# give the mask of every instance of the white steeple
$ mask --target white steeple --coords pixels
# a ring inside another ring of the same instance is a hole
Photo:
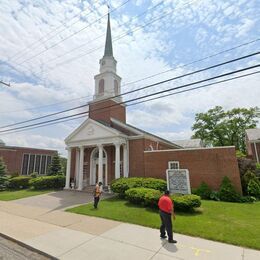
[[[117,61],[114,59],[113,54],[112,40],[110,24],[110,15],[108,12],[108,17],[106,37],[105,49],[103,58],[99,61],[100,65],[100,74],[99,74],[94,77],[95,81],[95,90],[94,101],[96,100],[100,100],[112,97],[117,95],[121,93],[121,79],[116,73],[116,69]],[[118,97],[113,100],[120,101],[123,99],[120,97]]]

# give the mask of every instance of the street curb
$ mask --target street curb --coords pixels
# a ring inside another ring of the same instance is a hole
[[[59,260],[59,259],[44,252],[30,246],[24,243],[9,236],[2,233],[0,233],[0,237],[2,237],[11,241],[18,244],[19,245],[26,248],[39,254],[49,258],[52,260]]]

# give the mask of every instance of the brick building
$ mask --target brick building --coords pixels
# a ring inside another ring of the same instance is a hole
[[[247,129],[246,132],[246,144],[247,152],[248,156],[252,158],[254,160],[259,163],[260,161],[260,129],[258,128],[254,129]]]
[[[68,152],[67,170],[66,179],[66,188],[69,189],[71,180],[73,181],[77,189],[81,190],[90,185],[94,185],[98,181],[102,181],[104,185],[109,185],[113,179],[121,177],[132,177],[137,176],[154,177],[166,179],[166,169],[171,168],[183,168],[189,170],[192,188],[196,188],[203,181],[207,182],[213,189],[218,189],[223,177],[227,176],[232,180],[238,191],[241,191],[240,178],[235,153],[234,147],[212,148],[207,148],[183,149],[183,146],[174,143],[152,134],[144,131],[126,123],[126,108],[122,101],[121,92],[121,79],[116,73],[116,69],[117,61],[113,58],[113,53],[109,15],[108,20],[105,49],[104,55],[100,62],[100,73],[95,76],[95,94],[93,100],[89,105],[89,117],[74,131],[65,139]]]
[[[42,175],[45,175],[48,168],[52,160],[52,157],[58,152],[54,150],[41,149],[22,147],[10,146],[6,146],[4,142],[0,139],[0,157],[2,157],[7,168],[8,174],[13,175],[11,174],[28,175],[34,172],[37,172]]]

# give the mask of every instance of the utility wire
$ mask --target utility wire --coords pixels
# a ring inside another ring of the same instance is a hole
[[[224,80],[218,81],[200,86],[192,88],[185,90],[180,91],[157,97],[148,99],[141,101],[129,104],[128,107],[131,106],[136,105],[141,103],[145,103],[150,101],[163,98],[174,95],[199,89],[204,88],[208,86],[216,85],[222,83],[232,81],[237,79],[246,77],[260,73],[260,71],[255,71],[257,72],[254,72],[246,74],[240,76],[234,77]],[[80,116],[63,120],[56,122],[48,123],[37,126],[32,127],[25,129],[9,132],[6,134],[11,134],[19,132],[27,131],[43,127],[53,125],[55,125],[69,121],[85,118],[88,115],[82,115],[84,116]],[[102,112],[101,110],[99,113]]]
[[[108,13],[106,13],[106,14],[95,20],[94,22],[90,23],[86,26],[85,26],[79,30],[66,37],[54,44],[49,47],[48,47],[44,50],[19,63],[16,65],[20,65],[44,53],[52,48],[56,47],[56,46],[72,37],[86,29],[94,24],[98,22],[108,15]],[[110,13],[114,12],[125,5],[126,4],[131,0],[126,0],[126,1],[122,3],[122,4],[115,8],[110,11]]]
[[[131,82],[128,82],[122,85],[121,88],[125,87],[125,86],[129,85],[149,79],[168,72],[176,70],[176,69],[186,67],[191,65],[197,63],[228,52],[256,42],[260,40],[260,38],[257,38],[257,39],[249,41],[244,43],[225,50],[219,51],[221,52],[215,53],[210,55],[199,59],[194,61],[192,61],[183,65],[180,65],[170,69],[142,78]],[[41,106],[23,109],[24,110],[4,111],[0,112],[1,113],[11,113],[25,111],[36,110],[38,109],[52,106],[62,104],[71,102],[75,100],[79,100],[84,98],[93,97],[93,95],[86,95],[88,96],[83,96],[78,98],[72,99],[67,100],[59,102]]]
[[[55,37],[62,32],[66,30],[70,27],[81,21],[80,17],[78,20],[69,25],[65,22],[66,23],[63,23],[49,32],[47,33],[39,39],[35,41],[25,48],[18,52],[10,58],[9,57],[8,62],[17,60],[23,57],[25,52],[26,54],[27,52],[33,50],[37,47],[44,44],[46,42]],[[82,10],[71,18],[70,19],[69,21],[71,21],[75,18],[79,16],[81,16],[82,13],[86,11],[87,10]],[[46,37],[64,26],[68,26],[59,31],[55,34],[47,38]],[[85,17],[85,18],[87,17],[95,11],[89,7],[89,8],[91,11],[86,14]],[[94,2],[94,4],[98,2],[98,0]],[[43,40],[45,41],[42,41]],[[38,43],[40,44],[37,44]]]
[[[260,63],[253,66],[246,67],[242,69],[237,70],[226,73],[221,74],[216,76],[201,80],[190,83],[164,90],[156,92],[139,97],[134,98],[126,101],[124,102],[120,102],[116,104],[96,109],[95,109],[90,112],[102,111],[103,111],[108,108],[114,107],[119,105],[124,104],[149,97],[165,93],[171,91],[188,87],[194,85],[206,82],[212,80],[238,73],[249,70],[253,69],[258,68],[260,67]],[[57,121],[69,118],[72,118],[76,116],[88,114],[89,112],[90,111],[85,111],[87,112],[83,112],[72,115],[66,116],[59,118],[41,122],[19,127],[9,129],[5,130],[1,130],[0,133],[5,133],[16,130],[30,128],[28,127],[36,126]]]
[[[125,92],[96,102],[96,103],[103,102],[112,98],[122,97],[123,96],[129,94],[149,88],[162,84],[175,80],[189,76],[202,72],[215,68],[232,63],[241,60],[254,56],[259,55],[260,53],[260,52],[256,52],[234,59],[230,60],[220,63],[201,69],[174,77],[158,82],[149,85],[136,89]],[[49,114],[39,117],[19,122],[7,125],[0,127],[1,128],[6,128],[8,127],[26,123],[41,119],[52,116],[67,112],[85,107],[89,105],[88,103],[83,105],[82,105],[71,108],[61,111]]]
[[[10,83],[6,83],[6,82],[0,80],[0,84],[2,84],[9,87],[11,86]]]

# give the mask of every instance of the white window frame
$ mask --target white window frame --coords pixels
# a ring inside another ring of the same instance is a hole
[[[179,161],[168,161],[168,169],[180,169]],[[173,164],[177,165],[177,168],[171,168],[171,165]]]

